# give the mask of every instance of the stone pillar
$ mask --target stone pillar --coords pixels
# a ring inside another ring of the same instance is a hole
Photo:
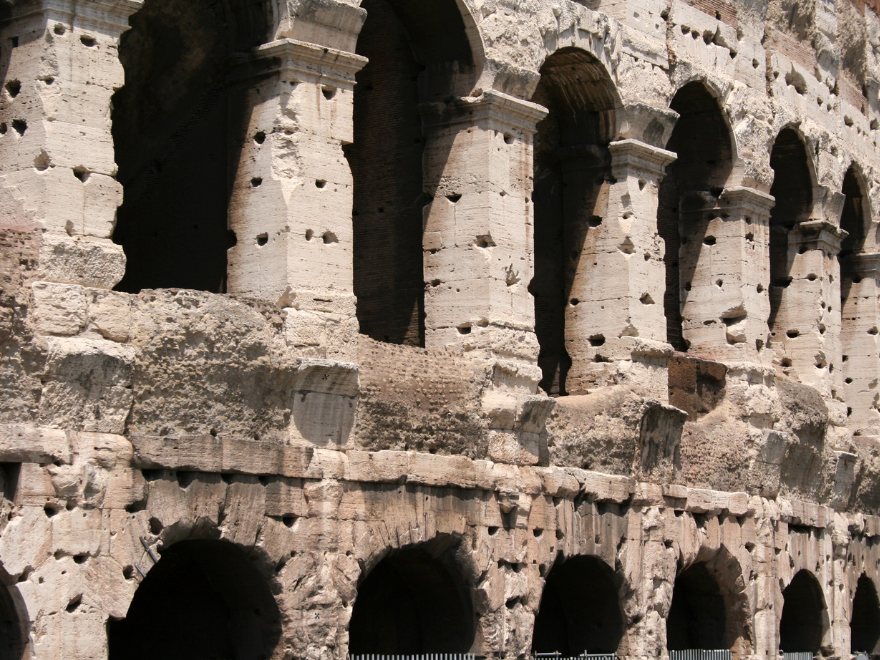
[[[771,328],[770,343],[776,359],[784,369],[791,368],[800,381],[818,389],[825,398],[832,398],[837,392],[841,395],[842,373],[840,359],[840,282],[837,255],[846,233],[831,223],[823,220],[812,220],[801,223],[788,234],[788,272],[791,278],[787,286],[772,289],[771,294],[780,296],[776,317]]]
[[[352,115],[354,78],[367,59],[353,54],[285,38],[262,46],[236,67],[230,79],[230,105],[231,195],[228,221],[238,241],[228,254],[228,291],[264,299],[288,309],[288,340],[302,354],[327,357],[327,346],[353,346],[357,332],[352,264],[352,177],[342,146],[352,142]]]
[[[661,358],[672,353],[666,342],[666,323],[663,306],[665,273],[663,241],[657,231],[658,188],[668,164],[675,160],[675,154],[633,139],[610,143],[611,177],[600,192],[595,216],[586,220],[568,212],[564,217],[576,219],[565,230],[579,234],[567,237],[566,246],[581,246],[576,261],[577,267],[566,308],[565,329],[566,348],[572,361],[566,383],[569,394],[585,393],[590,388],[629,380],[642,386],[655,379],[661,387],[653,394],[666,401],[666,378],[650,378],[644,369],[633,368],[633,362],[648,364],[646,357]],[[586,189],[576,184],[586,176],[595,176],[596,168],[590,167],[589,159],[569,159],[563,167],[568,190]],[[566,195],[566,203],[573,196],[578,203],[577,195]]]
[[[878,343],[878,329],[880,325],[880,308],[877,303],[880,292],[880,253],[866,253],[847,256],[845,265],[852,279],[840,282],[846,299],[841,312],[841,340],[844,399],[847,405],[847,423],[850,429],[865,435],[880,435],[880,389],[877,384],[880,380],[880,347]]]
[[[680,200],[680,274],[683,326],[683,334],[691,353],[698,357],[731,362],[763,363],[767,359],[764,349],[768,338],[769,294],[769,214],[775,200],[768,194],[746,187],[727,188],[718,199],[706,192],[688,193]]]
[[[37,262],[36,274],[39,279],[111,289],[124,275],[125,259],[121,248],[111,241],[116,209],[122,200],[122,186],[117,183],[110,115],[112,94],[123,85],[124,72],[117,55],[118,36],[128,28],[128,19],[142,4],[133,0],[59,2],[33,0],[14,3],[0,26],[0,68],[4,69],[5,86],[0,96],[0,230],[20,236],[14,243],[29,243]]]
[[[533,185],[532,142],[536,124],[547,114],[545,108],[491,90],[479,97],[458,99],[448,104],[425,104],[421,107],[426,143],[424,153],[424,191],[433,198],[424,210],[424,259],[426,330],[426,347],[462,346],[466,350],[479,350],[535,365],[539,348],[534,332],[534,305],[527,288],[533,273],[533,206],[530,198]]]

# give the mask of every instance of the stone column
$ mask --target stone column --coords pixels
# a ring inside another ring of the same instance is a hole
[[[48,1],[34,0],[14,3],[7,18],[0,23],[5,86],[0,96],[0,230],[10,236],[9,240],[34,254],[38,279],[111,289],[124,275],[125,259],[121,248],[111,241],[116,209],[122,200],[122,186],[117,183],[110,115],[112,94],[123,85],[124,72],[117,54],[118,36],[128,28],[128,19],[142,4],[133,0]]]
[[[357,339],[352,263],[352,177],[342,146],[352,142],[352,112],[355,75],[366,63],[365,57],[285,38],[259,47],[235,68],[229,85],[230,105],[231,195],[228,221],[238,240],[228,255],[228,291],[264,299],[287,309],[288,339],[302,354],[326,357],[328,346],[344,353]]]
[[[566,308],[565,329],[566,347],[572,363],[566,383],[569,394],[585,393],[589,388],[630,380],[643,386],[656,379],[658,387],[655,396],[666,400],[665,372],[660,379],[658,369],[633,368],[635,362],[644,367],[655,361],[662,368],[671,351],[666,343],[666,324],[663,306],[665,273],[663,241],[657,231],[658,188],[668,164],[675,160],[675,154],[633,139],[610,143],[611,178],[599,193],[596,215],[584,221],[573,222],[565,229],[582,235],[567,237],[566,245],[580,246],[576,271]],[[595,173],[588,159],[581,157],[567,162],[564,167],[567,189],[576,189],[578,181]],[[566,212],[566,218],[578,216]]]
[[[771,292],[780,296],[776,317],[772,325],[770,343],[775,355],[783,369],[791,368],[801,381],[818,389],[825,398],[833,397],[833,393],[841,393],[842,375],[840,359],[840,282],[837,255],[846,233],[831,223],[823,220],[812,220],[801,223],[788,234],[788,258],[790,283]]]
[[[845,265],[852,279],[840,282],[846,299],[841,312],[841,339],[844,400],[847,405],[847,421],[851,430],[860,432],[864,435],[880,435],[880,400],[880,367],[878,339],[878,329],[880,325],[880,307],[877,302],[880,291],[880,253],[863,253],[847,257]],[[833,305],[837,300],[828,303]]]
[[[736,187],[725,190],[718,199],[705,192],[684,194],[680,202],[680,274],[683,326],[683,334],[691,353],[698,357],[731,362],[762,363],[769,360],[764,351],[768,336],[769,296],[769,214],[775,200],[770,195],[751,188]]]
[[[533,206],[530,198],[533,185],[532,143],[536,124],[547,114],[543,107],[489,90],[479,97],[458,99],[447,104],[425,104],[421,107],[426,143],[424,153],[424,191],[432,197],[424,212],[424,260],[426,328],[426,347],[460,346],[535,365],[539,348],[534,332],[534,305],[527,288],[533,273]]]

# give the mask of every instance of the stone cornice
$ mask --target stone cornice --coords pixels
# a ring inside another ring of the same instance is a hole
[[[739,209],[758,215],[769,218],[770,211],[775,205],[776,201],[774,197],[768,194],[753,188],[740,186],[736,186],[729,188],[725,188],[719,199],[719,205],[726,210]]]
[[[848,233],[827,220],[809,220],[799,224],[790,235],[792,242],[806,245],[811,249],[822,249],[833,256],[839,253],[842,242]]]
[[[478,97],[461,97],[449,103],[424,103],[418,107],[426,125],[447,126],[485,122],[504,128],[514,128],[529,134],[535,134],[537,123],[547,115],[548,111],[542,106],[490,89]]]
[[[115,28],[119,32],[129,29],[128,18],[143,6],[143,2],[138,0],[28,0],[27,1],[14,3],[10,18],[6,22],[20,20],[33,15],[45,14],[48,20],[62,21],[68,24],[77,23],[79,27],[87,29],[103,26]]]
[[[356,73],[366,65],[367,58],[348,52],[290,39],[280,39],[260,46],[247,55],[239,56],[235,62],[233,72],[230,76],[230,83],[250,80],[288,70],[295,75],[315,77],[349,87],[353,86]]]
[[[635,139],[626,139],[609,143],[609,150],[612,156],[612,166],[615,177],[621,178],[626,172],[643,173],[653,178],[662,178],[665,174],[665,167],[677,159],[677,155],[673,152],[659,148]]]

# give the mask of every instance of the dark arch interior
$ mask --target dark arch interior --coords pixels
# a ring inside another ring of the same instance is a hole
[[[24,652],[24,634],[17,610],[8,589],[0,584],[0,660],[20,660]]]
[[[158,657],[170,660],[268,660],[280,640],[280,612],[267,582],[241,549],[223,541],[192,540],[180,542],[163,551],[160,561],[152,568],[136,591],[125,619],[109,623],[109,660],[153,660]]]
[[[849,234],[842,242],[839,256],[841,271],[841,291],[842,303],[846,302],[853,280],[852,263],[846,258],[863,251],[866,235],[864,211],[864,197],[859,178],[854,167],[850,167],[845,175],[842,190],[845,197],[844,207],[841,218],[841,228]],[[843,312],[843,303],[841,308]]]
[[[539,364],[542,370],[541,388],[552,395],[566,395],[565,378],[571,363],[565,344],[565,318],[571,290],[589,228],[598,224],[597,203],[601,187],[611,175],[608,145],[614,136],[616,103],[613,83],[603,65],[590,54],[576,48],[564,48],[551,55],[541,68],[541,78],[532,101],[548,108],[549,115],[538,124],[534,150],[534,255],[535,275],[529,286],[535,304],[535,328],[540,347]]]
[[[617,587],[612,570],[600,559],[592,556],[577,556],[556,564],[548,574],[535,624],[533,643],[533,653],[560,653],[564,656],[573,656],[585,653],[603,653],[612,654],[616,652],[623,633],[623,622]]]
[[[815,577],[808,570],[801,570],[794,577],[789,585],[783,591],[784,603],[780,623],[780,648],[785,652],[818,652],[821,646],[824,629],[824,618],[823,613],[825,609],[824,598],[819,584]]]
[[[690,281],[691,273],[682,273],[679,264],[681,250],[699,250],[702,244],[701,227],[680,225],[680,208],[681,202],[702,204],[720,195],[732,169],[732,138],[718,102],[701,82],[692,82],[679,89],[669,106],[680,115],[665,148],[677,154],[677,159],[669,166],[659,189],[658,230],[665,243],[666,286],[664,309],[667,321],[667,341],[678,350],[688,350],[682,334],[681,297],[682,288]]]
[[[467,652],[473,644],[475,632],[473,608],[470,595],[470,588],[454,562],[455,543],[447,538],[403,550],[384,559],[367,575],[359,586],[350,624],[349,651],[352,655],[373,653],[384,654],[456,653]]]
[[[116,289],[134,293],[144,288],[175,287],[225,292],[227,250],[236,240],[227,227],[227,211],[232,173],[238,154],[227,138],[233,117],[238,117],[242,109],[230,107],[226,89],[230,54],[261,44],[268,37],[268,11],[264,2],[197,0],[149,0],[130,19],[132,28],[120,37],[119,56],[125,71],[125,85],[113,96],[112,129],[119,182],[124,186],[124,200],[118,211],[113,241],[122,245],[127,258],[126,273]]]
[[[774,171],[774,179],[770,192],[776,201],[770,215],[770,316],[768,322],[771,333],[771,342],[778,331],[774,326],[784,291],[791,281],[790,270],[792,263],[789,254],[789,233],[802,222],[809,219],[812,208],[812,185],[805,146],[795,130],[788,128],[780,132],[772,149],[770,163]]]
[[[851,631],[851,653],[876,653],[880,642],[880,600],[873,582],[863,573],[858,580],[852,608]]]
[[[353,242],[354,293],[357,297],[357,315],[361,333],[383,342],[424,346],[424,282],[422,249],[423,209],[430,200],[423,190],[423,165],[424,138],[418,104],[451,95],[458,82],[474,72],[474,63],[461,14],[454,0],[364,0],[361,5],[368,15],[357,42],[357,53],[368,58],[370,62],[357,74],[354,95],[354,143],[345,147],[353,178]]]
[[[716,581],[704,563],[697,563],[681,572],[676,578],[674,586],[671,606],[667,621],[667,649],[672,650],[697,649],[726,649],[730,647],[726,638],[727,618],[724,598]]]

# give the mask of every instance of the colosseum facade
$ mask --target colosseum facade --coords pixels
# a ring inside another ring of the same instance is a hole
[[[512,660],[540,653],[646,659],[869,658],[880,649],[880,4],[850,0],[0,0],[0,660],[320,660],[437,653]]]

